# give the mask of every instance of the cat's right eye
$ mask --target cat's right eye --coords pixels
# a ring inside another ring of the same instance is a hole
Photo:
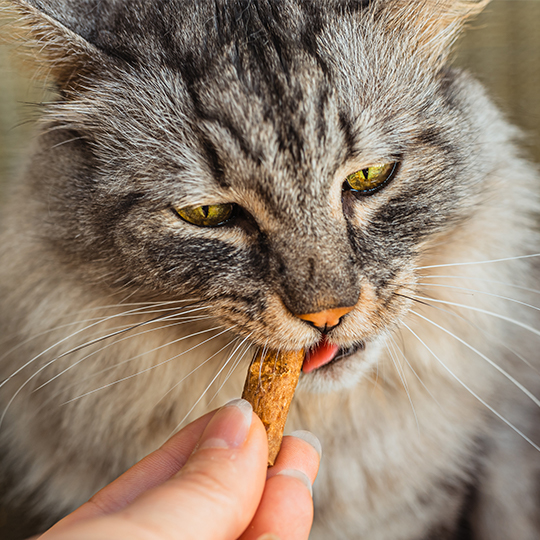
[[[389,163],[372,166],[358,171],[348,176],[345,183],[346,188],[361,196],[365,196],[373,194],[386,185],[392,178],[398,167],[398,162]]]
[[[179,208],[174,208],[175,213],[183,220],[191,224],[202,227],[217,227],[223,225],[229,221],[234,215],[235,205],[231,203],[226,203],[226,204],[195,206],[191,206]]]

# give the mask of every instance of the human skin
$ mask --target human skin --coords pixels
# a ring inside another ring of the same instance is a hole
[[[235,400],[219,410],[211,412],[188,425],[160,448],[145,458],[40,537],[40,540],[124,540],[256,540],[265,535],[282,540],[304,540],[308,538],[313,518],[313,506],[310,487],[315,479],[319,465],[320,447],[315,437],[305,431],[284,438],[282,449],[274,466],[267,470],[267,439],[263,425],[245,400]]]

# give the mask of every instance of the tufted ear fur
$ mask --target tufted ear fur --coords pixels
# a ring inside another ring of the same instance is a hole
[[[2,28],[2,38],[18,45],[24,43],[23,51],[32,64],[39,64],[47,75],[52,75],[62,95],[67,98],[81,87],[87,79],[91,77],[95,71],[103,69],[110,61],[103,52],[84,38],[92,32],[89,24],[78,18],[78,14],[90,9],[89,2],[82,0],[78,2],[78,9],[70,9],[69,3],[57,0],[0,0],[1,13],[13,21]]]
[[[44,68],[44,72],[53,76],[63,97],[68,99],[85,86],[85,82],[97,79],[96,75],[103,72],[136,53],[132,42],[123,43],[123,26],[108,28],[103,21],[114,21],[117,17],[116,8],[121,7],[121,2],[114,0],[103,2],[96,0],[0,0],[0,6],[15,22],[9,26],[11,30],[2,32],[11,40],[25,43],[24,49],[34,61]],[[428,62],[435,64],[446,62],[453,43],[466,20],[480,11],[490,0],[372,0],[366,3],[372,6],[374,15],[381,14],[387,32],[398,35],[403,45],[411,54],[418,53]],[[145,3],[133,2],[132,9],[140,9]],[[147,43],[147,50],[153,46]]]
[[[437,63],[446,61],[452,45],[466,21],[478,13],[488,4],[490,0],[398,0],[394,3],[389,3],[389,19],[388,23],[392,31],[409,37],[410,45],[421,52],[429,61]]]

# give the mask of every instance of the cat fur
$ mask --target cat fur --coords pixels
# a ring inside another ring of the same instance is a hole
[[[180,425],[240,394],[250,357],[259,346],[292,350],[317,344],[321,333],[294,315],[354,304],[355,308],[326,338],[343,347],[365,345],[353,355],[301,377],[287,429],[311,429],[322,441],[324,456],[314,490],[316,516],[311,539],[422,540],[531,540],[539,538],[540,446],[537,310],[525,307],[539,279],[536,258],[518,258],[540,252],[536,220],[538,173],[513,143],[518,137],[471,75],[449,67],[450,49],[465,21],[486,3],[441,0],[325,0],[181,0],[161,1],[33,0],[3,2],[18,21],[11,33],[25,36],[29,55],[56,81],[59,100],[47,106],[28,162],[2,211],[0,283],[0,329],[3,342],[0,443],[4,468],[12,479],[7,501],[29,500],[36,511],[56,521],[158,446]],[[233,202],[245,210],[230,226],[201,229],[179,219],[171,208]],[[375,195],[358,199],[342,188],[346,176],[369,165],[399,161],[396,177]]]

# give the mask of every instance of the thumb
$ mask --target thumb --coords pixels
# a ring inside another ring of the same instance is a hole
[[[267,445],[264,427],[245,400],[234,400],[218,411],[209,422],[188,462],[175,476],[160,486],[144,493],[131,504],[117,513],[83,522],[62,530],[53,540],[71,540],[75,537],[79,540],[94,540],[106,538],[117,540],[149,540],[176,538],[199,540],[229,540],[238,538],[249,524],[255,513],[263,492],[266,476]]]

